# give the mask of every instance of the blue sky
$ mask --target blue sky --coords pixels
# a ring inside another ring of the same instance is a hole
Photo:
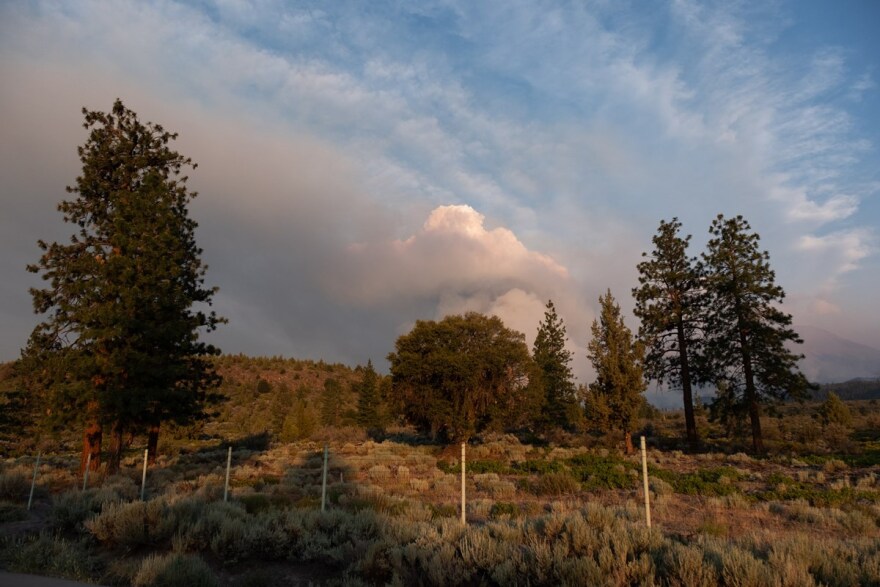
[[[79,108],[108,109],[117,96],[144,118],[181,132],[177,147],[199,163],[191,183],[201,194],[192,207],[212,282],[220,287],[215,307],[231,320],[216,339],[229,352],[291,355],[355,363],[384,357],[415,320],[469,310],[495,313],[532,339],[546,299],[553,298],[568,326],[581,377],[588,377],[584,350],[598,295],[609,287],[629,313],[637,263],[661,220],[679,216],[699,253],[715,214],[743,214],[762,237],[796,323],[817,327],[880,348],[878,245],[880,168],[879,3],[871,1],[723,2],[287,2],[273,1],[164,2],[8,2],[0,4],[0,195],[3,205],[0,265],[0,359],[14,359],[35,323],[26,289],[36,283],[23,267],[37,258],[36,239],[63,239],[69,232],[53,209],[77,174],[75,146],[85,141]]]

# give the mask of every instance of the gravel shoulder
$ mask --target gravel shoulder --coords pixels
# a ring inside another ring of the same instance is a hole
[[[62,579],[32,575],[13,573],[9,573],[0,571],[0,587],[95,587],[94,585]]]

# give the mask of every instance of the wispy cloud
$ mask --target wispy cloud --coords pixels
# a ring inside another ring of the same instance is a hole
[[[0,91],[4,152],[13,154],[0,164],[3,192],[32,184],[23,152],[40,153],[42,142],[71,149],[83,139],[77,126],[79,106],[104,107],[118,94],[149,117],[181,132],[181,148],[202,164],[193,179],[204,194],[198,201],[207,253],[223,257],[212,263],[228,312],[242,317],[227,340],[259,341],[249,325],[274,323],[272,341],[297,353],[322,344],[346,359],[363,357],[389,340],[403,322],[461,309],[496,311],[532,332],[548,297],[560,302],[574,337],[583,344],[594,299],[610,285],[626,309],[640,251],[647,249],[659,219],[679,216],[698,242],[716,213],[744,213],[763,234],[789,290],[834,304],[843,283],[875,255],[877,218],[865,215],[863,202],[876,192],[876,176],[858,167],[876,149],[849,109],[876,90],[870,73],[851,71],[846,50],[817,46],[807,56],[779,55],[773,49],[787,23],[777,4],[674,1],[645,7],[616,3],[542,5],[490,2],[292,4],[278,0],[183,2],[54,2],[49,0],[0,5],[0,66],[8,83]],[[33,207],[53,207],[44,176],[39,195],[8,196],[24,226],[38,224]],[[13,144],[9,129],[40,126],[40,110],[69,129],[57,136],[39,130]],[[62,187],[75,175],[75,158],[43,173]],[[10,224],[10,240],[34,239]],[[32,258],[9,260],[10,273]],[[372,332],[360,342],[354,332]]]

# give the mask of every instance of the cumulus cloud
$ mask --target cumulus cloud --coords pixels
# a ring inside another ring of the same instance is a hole
[[[571,277],[567,268],[546,254],[529,249],[512,231],[504,227],[487,228],[485,216],[467,205],[442,205],[431,211],[420,230],[404,239],[352,244],[346,249],[343,270],[336,269],[326,277],[328,285],[335,294],[347,302],[369,307],[382,307],[417,300],[434,307],[434,318],[473,311],[498,316],[510,327],[523,333],[531,345],[548,300],[552,299],[569,327],[571,349],[581,352],[586,339],[577,335],[583,333],[592,318],[578,285]]]
[[[698,248],[715,213],[744,214],[761,233],[787,290],[848,309],[840,294],[876,249],[861,203],[877,185],[849,172],[870,148],[842,101],[825,100],[828,95],[872,92],[871,75],[849,75],[846,52],[821,49],[791,62],[772,54],[767,43],[782,25],[774,6],[672,1],[646,11],[602,4],[543,7],[493,2],[407,5],[380,2],[299,9],[277,0],[228,1],[206,10],[198,3],[120,1],[110,10],[96,0],[64,4],[35,0],[0,7],[0,111],[0,183],[6,215],[0,216],[1,273],[0,294],[6,357],[15,354],[32,318],[23,265],[34,260],[33,238],[63,238],[53,207],[76,173],[74,146],[83,140],[78,107],[107,108],[116,95],[147,117],[181,133],[179,149],[199,162],[192,184],[204,194],[194,205],[212,281],[221,287],[217,309],[233,320],[219,335],[226,350],[356,361],[380,358],[412,320],[468,310],[495,313],[531,338],[546,300],[552,297],[577,344],[585,343],[595,298],[609,286],[627,312],[636,265],[660,218],[680,217]],[[653,52],[657,22],[669,29],[670,52]],[[863,277],[869,292],[877,280]]]
[[[327,282],[337,296],[354,303],[365,305],[381,304],[405,297],[438,300],[437,307],[445,312],[486,311],[491,308],[507,308],[509,315],[515,313],[514,307],[534,305],[532,301],[557,296],[574,297],[575,284],[565,267],[546,254],[531,250],[510,230],[504,227],[486,228],[484,215],[467,205],[443,205],[432,210],[420,230],[407,238],[375,242],[363,242],[349,245],[345,257],[346,270],[328,273]]]
[[[821,236],[807,235],[802,237],[796,246],[799,250],[809,254],[811,261],[817,265],[831,270],[833,279],[844,273],[857,269],[860,261],[876,251],[877,247],[875,234],[870,229],[853,229],[837,231]]]

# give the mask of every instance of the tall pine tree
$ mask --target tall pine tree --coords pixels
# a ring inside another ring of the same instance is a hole
[[[188,190],[183,170],[196,165],[168,146],[178,136],[153,123],[144,124],[117,99],[110,113],[83,110],[89,140],[78,149],[83,172],[67,190],[74,196],[58,205],[64,220],[77,227],[68,244],[38,242],[43,253],[38,263],[27,268],[50,283],[46,289],[31,289],[36,313],[48,315],[34,330],[23,356],[33,375],[48,391],[49,413],[61,424],[79,423],[86,426],[83,455],[99,456],[104,427],[112,428],[111,470],[118,469],[125,432],[150,428],[158,439],[158,425],[168,420],[183,424],[200,416],[208,392],[220,383],[210,358],[220,351],[198,339],[200,332],[213,330],[222,321],[215,313],[193,308],[210,303],[215,290],[204,286],[205,270],[195,238],[196,222],[189,217],[187,207],[196,194]]]
[[[571,368],[572,353],[565,348],[566,330],[562,319],[558,317],[552,299],[547,303],[543,321],[540,323],[533,347],[533,358],[541,373],[545,392],[545,399],[542,416],[547,426],[572,430],[579,426],[581,419],[575,385]]]
[[[694,360],[701,348],[704,304],[701,267],[697,260],[687,255],[687,249],[691,236],[681,237],[679,233],[682,224],[674,217],[671,222],[661,221],[657,234],[653,237],[654,251],[642,254],[645,260],[638,264],[639,287],[632,290],[636,303],[634,313],[640,320],[639,336],[646,345],[645,368],[649,378],[682,390],[685,415],[687,441],[692,451],[697,448],[698,438],[693,402],[692,383],[698,381]]]
[[[594,320],[591,327],[592,338],[588,346],[588,355],[596,372],[596,379],[587,390],[592,397],[587,403],[603,407],[600,416],[622,433],[627,454],[634,452],[632,441],[632,432],[637,423],[639,411],[645,401],[643,394],[647,386],[644,376],[644,345],[634,338],[629,328],[625,325],[618,305],[609,290],[600,299],[600,315],[598,320]]]
[[[791,317],[778,308],[784,298],[783,288],[775,284],[775,274],[770,268],[769,253],[759,249],[759,236],[742,216],[728,219],[719,214],[710,227],[711,239],[702,258],[706,266],[707,318],[706,359],[714,378],[726,391],[725,402],[733,410],[745,410],[750,420],[754,452],[764,452],[760,418],[762,406],[788,397],[803,398],[811,386],[797,367],[798,360],[803,357],[788,350],[787,343],[803,342],[791,328]]]
[[[373,430],[381,428],[382,423],[380,417],[381,406],[380,405],[381,399],[379,385],[379,377],[369,359],[367,365],[364,369],[361,381],[356,384],[357,388],[357,421],[358,425],[368,430]]]

